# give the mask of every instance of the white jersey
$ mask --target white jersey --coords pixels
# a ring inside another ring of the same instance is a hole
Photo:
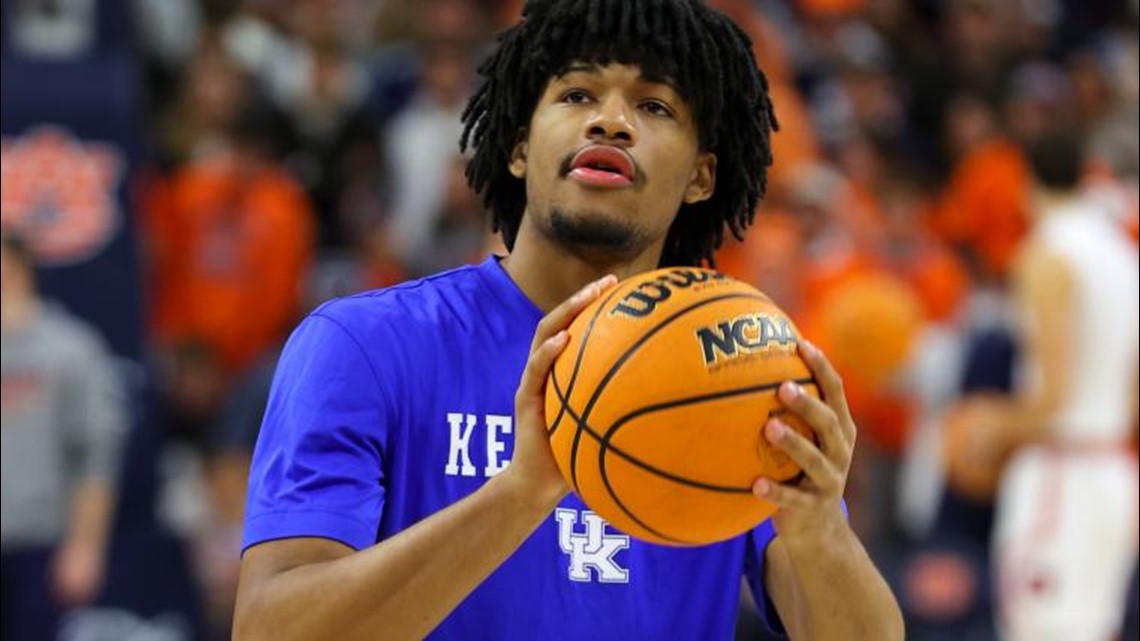
[[[1067,383],[1061,405],[1048,425],[1057,441],[1104,444],[1124,441],[1130,436],[1132,399],[1136,392],[1133,379],[1140,346],[1140,264],[1137,250],[1114,222],[1091,201],[1077,200],[1053,211],[1036,225],[1032,240],[1064,259],[1073,280],[1072,321],[1073,335],[1062,339],[1071,341]]]
[[[1049,421],[1054,443],[1022,448],[1014,454],[1004,472],[996,503],[994,542],[994,562],[1000,607],[998,625],[1002,641],[1101,641],[1115,637],[1122,621],[1129,579],[1137,557],[1137,463],[1123,446],[1130,432],[1134,369],[1138,352],[1140,269],[1137,251],[1113,221],[1090,201],[1074,201],[1038,222],[1031,240],[1065,259],[1073,281],[1072,335],[1058,339],[1070,341],[1068,379],[1060,406]],[[1025,375],[1039,373],[1034,364],[1026,363]]]

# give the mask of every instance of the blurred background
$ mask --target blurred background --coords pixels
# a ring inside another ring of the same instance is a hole
[[[38,638],[35,626],[61,616],[61,639],[172,640],[229,638],[248,462],[279,347],[298,318],[324,300],[471,262],[501,248],[463,177],[459,116],[496,31],[518,19],[518,0],[5,0],[0,7],[3,266],[3,637]],[[842,370],[861,436],[847,492],[854,525],[897,592],[913,639],[996,639],[989,553],[996,468],[946,474],[955,409],[969,394],[1010,392],[1019,346],[1009,295],[1009,268],[1031,224],[1033,179],[1021,144],[1053,122],[1075,122],[1087,147],[1080,190],[1135,243],[1138,193],[1138,7],[1134,0],[713,0],[747,30],[769,79],[781,126],[768,195],[745,242],[729,242],[718,256],[718,267],[767,291]],[[1137,640],[1134,579],[1121,638]],[[745,599],[739,631],[761,639]]]

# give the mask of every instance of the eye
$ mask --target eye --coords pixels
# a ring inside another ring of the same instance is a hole
[[[640,105],[641,109],[650,114],[656,116],[669,117],[673,117],[673,112],[666,104],[658,100],[647,100]]]
[[[585,91],[580,89],[572,89],[563,93],[559,100],[564,103],[573,104],[584,104],[588,102],[592,99],[591,95]]]

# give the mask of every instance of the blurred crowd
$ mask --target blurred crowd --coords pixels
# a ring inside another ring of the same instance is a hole
[[[128,220],[137,249],[144,323],[141,352],[127,375],[65,299],[37,316],[21,311],[40,298],[33,270],[52,243],[27,231],[36,224],[16,173],[30,171],[5,127],[3,174],[4,270],[3,485],[5,627],[11,590],[19,590],[9,552],[29,547],[56,570],[45,589],[67,606],[99,605],[104,540],[131,523],[107,516],[119,476],[107,466],[138,463],[121,452],[130,428],[152,430],[156,516],[185,552],[191,603],[181,625],[140,622],[173,637],[226,638],[236,579],[246,471],[278,350],[301,315],[331,297],[396,283],[504,251],[465,180],[459,117],[477,78],[476,67],[498,30],[516,21],[522,2],[511,0],[123,0],[130,27],[123,38],[141,87],[138,129],[144,151],[132,178]],[[1058,121],[1078,128],[1087,148],[1080,189],[1135,241],[1140,164],[1139,75],[1136,0],[709,0],[744,26],[770,83],[780,125],[767,195],[746,239],[727,241],[717,267],[768,292],[823,349],[842,372],[861,435],[847,494],[853,523],[896,589],[914,639],[992,640],[994,612],[988,565],[993,485],[944,473],[946,419],[960,398],[975,391],[1010,392],[1018,347],[1008,292],[1009,272],[1032,221],[1032,172],[1022,144]],[[69,409],[58,429],[83,465],[34,470],[51,506],[86,496],[88,511],[66,507],[31,524],[8,490],[32,469],[11,426],[27,419],[29,379],[16,369],[37,363],[62,385],[92,386],[90,404]],[[15,0],[5,3],[4,55],[57,60],[82,53],[84,39],[63,23],[97,17],[96,0]],[[96,381],[145,377],[146,403]],[[42,349],[23,349],[34,324]],[[1130,634],[1135,639],[1136,592],[1132,592]]]

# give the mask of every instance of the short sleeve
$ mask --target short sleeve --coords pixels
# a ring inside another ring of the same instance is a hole
[[[773,603],[768,595],[764,585],[765,554],[768,546],[776,536],[771,519],[766,519],[746,535],[745,566],[745,576],[754,599],[761,622],[766,632],[771,636],[783,638],[787,635]]]
[[[384,456],[388,430],[393,417],[385,379],[358,339],[343,322],[318,310],[304,321],[290,337],[278,364],[252,461],[242,549],[270,540],[295,537],[320,537],[336,540],[359,550],[375,543],[385,500]],[[370,344],[373,353],[382,356],[384,349]]]
[[[125,387],[118,366],[102,340],[93,330],[84,327],[79,329],[65,341],[68,346],[66,363],[61,372],[63,391],[62,419],[76,460],[74,469],[79,478],[97,480],[113,485],[118,480],[125,437],[129,423],[129,410]]]

